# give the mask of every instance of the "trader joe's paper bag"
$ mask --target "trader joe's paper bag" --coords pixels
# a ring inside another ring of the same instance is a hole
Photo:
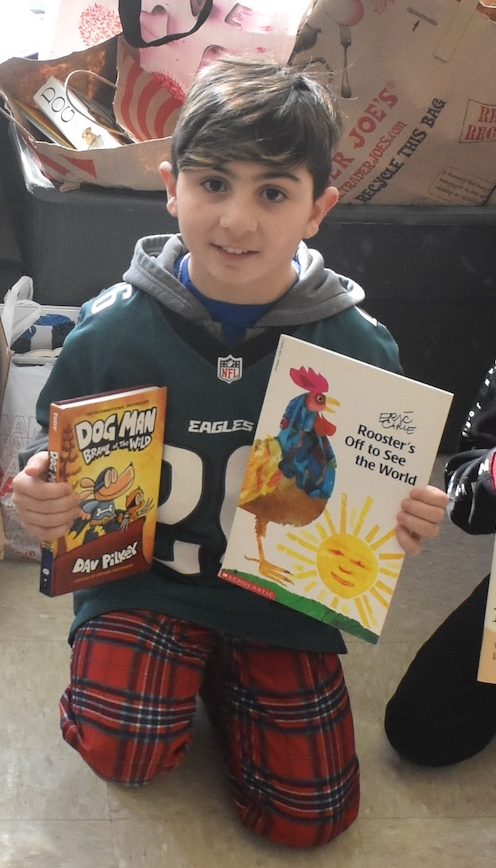
[[[318,0],[301,31],[292,58],[292,64],[304,59],[321,60],[328,66],[345,120],[345,132],[335,158],[333,179],[340,192],[342,202],[353,204],[473,205],[495,204],[496,168],[496,24],[475,0],[419,0],[412,5],[408,0]]]

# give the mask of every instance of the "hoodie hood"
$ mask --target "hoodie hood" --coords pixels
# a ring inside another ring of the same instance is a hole
[[[365,296],[363,289],[351,279],[340,275],[325,267],[322,255],[301,241],[296,254],[300,265],[300,275],[295,283],[257,322],[249,332],[254,333],[268,326],[282,327],[319,321],[337,314],[362,302]],[[218,323],[213,323],[205,307],[190,293],[184,291],[184,287],[174,275],[174,267],[176,260],[187,252],[180,235],[147,236],[137,242],[130,266],[122,278],[156,299],[167,308],[190,320],[204,323],[209,331],[218,335]]]

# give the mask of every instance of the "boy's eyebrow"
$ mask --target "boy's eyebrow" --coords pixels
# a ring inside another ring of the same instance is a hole
[[[295,182],[296,183],[300,183],[301,179],[296,175],[288,170],[279,169],[275,167],[268,167],[266,170],[262,171],[254,176],[256,180],[266,180],[287,179]],[[236,176],[236,173],[228,168],[225,164],[212,164],[207,166],[203,166],[191,167],[191,169],[198,171],[207,171],[209,170],[218,172],[232,178]]]
[[[265,172],[262,172],[258,177],[268,180],[281,178],[282,179],[288,179],[298,183],[302,182],[299,177],[288,170],[283,170],[269,169]]]

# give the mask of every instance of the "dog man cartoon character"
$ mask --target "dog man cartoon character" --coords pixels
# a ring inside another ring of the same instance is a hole
[[[80,480],[80,487],[87,496],[80,504],[81,514],[72,525],[70,532],[77,536],[86,528],[83,543],[89,542],[104,534],[121,529],[125,525],[126,509],[116,509],[115,502],[119,496],[124,495],[134,483],[135,473],[133,465],[129,464],[119,475],[114,467],[107,467],[98,474],[95,480],[85,477]]]

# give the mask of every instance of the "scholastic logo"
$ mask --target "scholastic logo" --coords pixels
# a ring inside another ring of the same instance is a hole
[[[492,142],[496,141],[496,106],[485,104],[469,99],[459,142],[468,143]]]

